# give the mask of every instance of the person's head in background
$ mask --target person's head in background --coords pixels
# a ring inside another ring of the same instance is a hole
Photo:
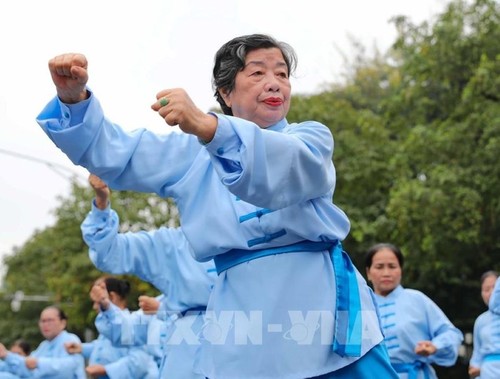
[[[393,244],[387,243],[379,243],[369,248],[365,256],[365,264],[367,279],[371,282],[375,293],[382,296],[388,296],[395,288],[399,286],[401,282],[404,263],[404,258],[399,248]]]
[[[481,279],[480,277],[481,291],[481,296],[486,306],[488,306],[490,298],[494,288],[495,284],[496,281],[498,277],[498,273],[497,272],[493,270],[489,270],[482,274]]]
[[[114,304],[121,309],[126,309],[127,307],[128,296],[130,292],[131,288],[130,284],[128,281],[105,275],[98,278],[93,284],[93,286],[98,286],[106,290],[110,301]],[[101,311],[100,310],[99,302],[93,302],[93,309],[97,312]]]
[[[291,46],[270,36],[261,34],[252,34],[234,38],[223,45],[216,53],[213,71],[212,85],[214,90],[214,95],[224,114],[239,117],[254,122],[262,128],[266,128],[285,118],[290,106],[291,87],[289,78],[294,72],[297,62],[296,54]]]
[[[29,355],[31,351],[31,347],[29,343],[21,339],[17,339],[19,340],[14,341],[11,346],[10,349],[11,352],[16,353],[23,356],[27,356]]]
[[[129,282],[125,280],[112,277],[106,277],[105,282],[106,288],[109,294],[110,300],[111,302],[120,308],[123,309],[127,308],[128,298],[129,293],[130,295],[131,286]]]
[[[56,306],[52,305],[47,307],[41,312],[39,320],[39,327],[41,332],[45,339],[52,340],[59,335],[62,331],[66,329],[67,325],[67,317],[63,310]]]

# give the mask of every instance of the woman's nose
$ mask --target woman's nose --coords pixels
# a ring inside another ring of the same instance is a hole
[[[267,75],[266,79],[265,88],[266,91],[278,92],[280,89],[280,85],[278,80],[274,74],[270,75]]]

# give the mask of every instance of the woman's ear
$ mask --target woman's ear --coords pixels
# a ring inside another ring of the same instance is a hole
[[[231,108],[231,102],[230,95],[230,91],[224,88],[220,88],[218,91],[220,95],[224,101],[227,107]]]

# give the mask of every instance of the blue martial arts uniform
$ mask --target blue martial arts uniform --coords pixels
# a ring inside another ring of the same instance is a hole
[[[17,372],[17,365],[20,364],[24,364],[24,359],[23,361],[17,360],[12,360],[12,358],[9,362],[2,360],[0,360],[0,379],[17,379],[20,377],[18,376],[13,374],[13,372]],[[12,354],[16,354],[18,353],[14,353],[10,352]],[[20,355],[20,357],[24,357],[22,356]]]
[[[44,340],[29,356],[37,358],[37,367],[32,370],[28,369],[25,364],[26,357],[10,352],[6,356],[5,360],[11,367],[15,367],[14,374],[21,378],[70,379],[86,379],[84,368],[85,363],[82,354],[69,354],[66,350],[64,344],[72,342],[81,343],[79,337],[64,330],[52,340]]]
[[[147,356],[146,352],[136,351],[136,349],[130,349],[127,347],[118,347],[113,345],[111,341],[102,334],[99,334],[98,338],[91,342],[82,344],[82,354],[88,361],[88,365],[103,365],[106,371],[106,375],[98,377],[101,379],[157,379],[158,375],[158,368],[154,365],[150,364],[151,358]]]
[[[495,316],[491,311],[487,310],[477,317],[474,324],[473,333],[473,348],[472,355],[470,359],[469,365],[481,369],[485,357],[495,353],[494,345],[492,340],[493,332],[493,320]]]
[[[385,339],[386,346],[392,363],[401,379],[436,379],[436,375],[431,363],[443,366],[453,366],[458,358],[458,350],[463,339],[463,333],[455,327],[437,305],[431,299],[421,292],[413,289],[406,289],[399,285],[387,296],[375,295]],[[437,350],[435,354],[425,357],[417,355],[414,351],[419,341],[430,341],[436,346]]]
[[[143,231],[132,233],[118,233],[120,221],[116,212],[109,207],[103,210],[98,209],[93,202],[91,211],[81,225],[83,238],[90,247],[89,255],[96,267],[103,271],[115,274],[133,274],[155,286],[163,295],[160,302],[161,306],[158,316],[152,317],[134,311],[131,316],[138,319],[132,322],[136,325],[144,325],[152,319],[163,320],[166,324],[161,327],[173,330],[161,331],[165,335],[174,335],[173,341],[162,337],[163,342],[160,346],[164,355],[160,364],[161,377],[190,379],[202,378],[201,374],[195,372],[194,366],[199,346],[198,336],[203,325],[203,315],[208,303],[209,296],[215,281],[216,275],[213,261],[199,262],[194,259],[191,247],[180,228],[168,228],[162,227],[157,230],[147,232]],[[146,338],[147,328],[141,328],[142,332],[136,331],[133,344],[147,344]],[[188,331],[197,338],[194,342],[185,335]],[[184,338],[178,339],[180,331],[184,332]]]
[[[498,379],[500,376],[500,279],[497,278],[494,289],[489,301],[489,309],[491,313],[490,326],[491,336],[490,334],[491,342],[491,351],[483,356],[483,362],[480,368],[480,379]]]
[[[336,178],[332,160],[333,138],[327,127],[313,120],[290,125],[285,118],[265,130],[244,119],[217,114],[218,124],[213,140],[203,145],[195,136],[176,132],[159,135],[144,129],[126,132],[105,118],[98,100],[91,92],[88,100],[69,106],[54,98],[38,116],[37,121],[50,138],[74,163],[85,167],[101,178],[113,189],[155,193],[163,197],[172,197],[179,208],[182,229],[198,262],[221,258],[218,263],[219,273],[211,294],[201,341],[200,369],[206,377],[220,379],[252,378],[257,379],[287,379],[312,377],[336,371],[359,360],[383,341],[371,292],[364,279],[352,264],[340,243],[346,236],[350,226],[348,218],[332,201]],[[371,379],[376,372],[387,378],[397,377],[393,369],[382,361],[381,365],[366,367],[366,377]]]

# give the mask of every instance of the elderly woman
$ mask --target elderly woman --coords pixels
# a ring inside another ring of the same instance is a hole
[[[185,90],[168,88],[159,92],[152,107],[169,126],[178,125],[181,131],[158,135],[144,129],[128,133],[106,118],[97,98],[87,87],[87,61],[84,55],[71,53],[58,56],[49,61],[49,69],[58,94],[37,117],[38,123],[59,148],[76,164],[82,165],[105,181],[112,189],[150,192],[174,199],[179,209],[182,227],[198,261],[214,259],[218,274],[208,305],[198,364],[203,375],[210,378],[303,378],[320,376],[324,378],[398,378],[389,363],[370,290],[342,247],[341,242],[349,232],[350,224],[344,212],[332,203],[336,177],[333,162],[333,136],[326,126],[314,121],[289,124],[286,119],[291,99],[290,77],[296,65],[296,55],[290,46],[267,35],[255,34],[233,38],[216,52],[213,76],[215,95],[224,113],[206,113],[196,107]]]

